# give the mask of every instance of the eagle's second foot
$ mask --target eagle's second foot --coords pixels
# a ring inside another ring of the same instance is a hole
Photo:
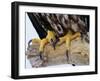
[[[69,52],[70,51],[66,50],[66,54],[68,65],[69,63]]]

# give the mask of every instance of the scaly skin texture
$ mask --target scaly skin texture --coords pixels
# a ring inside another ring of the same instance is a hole
[[[54,42],[50,40],[54,40],[55,38],[55,33],[52,31],[48,31],[47,34],[46,38],[41,39],[43,40],[39,39],[32,39],[32,43],[37,42],[41,43],[40,44],[39,50],[40,56],[40,57],[43,61],[44,62],[40,65],[45,66],[46,62],[47,62],[47,58],[45,54],[44,57],[42,54],[44,50],[45,45],[48,43]],[[57,43],[60,44],[65,42],[66,44],[66,52],[69,52],[70,51],[71,41],[81,36],[82,35],[78,32],[77,32],[73,35],[71,31],[69,30],[67,34],[65,36],[58,38],[61,40]],[[69,61],[69,57],[68,54],[66,54],[67,58],[68,62]]]
[[[71,31],[67,31],[69,32],[64,36],[59,38],[61,40],[57,43],[60,44],[61,44],[65,42],[66,44],[66,49],[69,50],[71,45],[71,41],[81,36],[80,32],[77,32],[73,35]],[[51,31],[48,31],[46,38],[41,39],[43,40],[39,39],[32,39],[33,44],[35,42],[39,42],[40,44],[39,51],[42,52],[43,52],[44,48],[46,44],[51,42],[52,39],[55,39],[55,33]]]
[[[43,40],[37,39],[32,39],[32,42],[39,42],[40,43],[39,52],[43,52],[44,48],[47,43],[51,43],[52,41],[51,40],[55,39],[55,33],[52,31],[50,31],[48,30],[46,38],[41,39]]]
[[[42,54],[44,50],[44,48],[47,43],[51,43],[52,45],[52,43],[55,38],[55,33],[52,31],[50,31],[48,30],[46,38],[41,39],[43,40],[39,39],[32,39],[32,43],[37,42],[41,43],[40,44],[39,51],[40,59],[44,62],[42,62],[41,66],[45,66],[47,62],[47,58],[45,54],[44,55]]]
[[[64,41],[66,45],[66,53],[67,61],[69,64],[69,55],[71,43],[71,41],[81,36],[82,35],[78,32],[77,32],[73,35],[71,31],[69,30],[67,34],[65,36],[61,37],[60,36],[60,40],[59,44],[62,44]],[[73,65],[73,64],[72,63],[72,65]]]
[[[61,37],[60,36],[60,40],[59,44],[63,43],[64,41],[66,44],[66,49],[69,50],[71,45],[71,41],[81,36],[82,35],[78,32],[76,32],[73,36],[71,32],[72,31],[68,31],[68,32],[65,36]]]

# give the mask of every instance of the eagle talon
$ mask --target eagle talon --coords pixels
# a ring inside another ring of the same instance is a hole
[[[52,46],[54,49],[55,50],[56,49],[56,45],[59,40],[59,39],[54,40],[52,39],[51,38],[51,42],[50,42]]]
[[[72,64],[72,66],[77,66],[74,64]]]
[[[29,48],[30,46],[30,42],[31,44],[32,40],[33,39],[29,40],[28,45]]]
[[[43,66],[43,67],[47,65],[47,60],[46,56],[43,55],[43,52],[39,52],[39,56],[41,61],[40,63],[33,66],[34,67],[39,68],[37,67]]]
[[[66,53],[67,61],[69,64],[69,51],[67,49]]]
[[[43,55],[43,52],[40,52],[39,55],[41,60],[46,61],[47,59],[47,57]]]
[[[51,39],[50,42],[52,46],[54,49],[55,51],[55,45],[53,39]]]
[[[54,44],[54,51],[56,49],[56,45],[59,41],[58,37],[54,42],[53,46]]]
[[[43,60],[43,52],[39,52],[40,59]]]

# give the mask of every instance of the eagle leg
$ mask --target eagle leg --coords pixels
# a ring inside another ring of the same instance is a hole
[[[39,49],[39,54],[40,58],[43,62],[41,66],[44,66],[46,64],[47,60],[46,56],[43,55],[43,52],[46,44],[49,43],[53,46],[54,49],[55,47],[55,42],[54,44],[55,39],[55,35],[53,31],[49,31],[48,29],[47,34],[47,36],[45,38],[41,39],[32,39],[32,43],[37,42],[40,44]]]
[[[71,43],[71,41],[81,36],[80,32],[76,32],[75,34],[72,34],[70,30],[65,36],[61,37],[60,36],[60,40],[59,44],[62,44],[64,41],[66,44],[66,54],[67,60],[69,63],[69,54]],[[75,64],[73,65],[72,63],[73,67]]]

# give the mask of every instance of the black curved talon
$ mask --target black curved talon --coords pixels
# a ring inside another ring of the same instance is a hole
[[[46,56],[43,55],[43,52],[39,52],[39,54],[41,61],[42,61],[41,66],[45,67],[47,64],[47,60]]]
[[[59,39],[58,38],[54,41],[53,45],[54,47],[54,51],[56,48],[56,44],[58,43]]]
[[[39,52],[40,59],[43,60],[43,57],[42,52]]]
[[[72,64],[72,66],[77,66],[74,64]]]
[[[67,49],[66,53],[67,61],[69,64],[69,51]]]
[[[51,40],[51,44],[53,47],[55,51],[55,44],[52,38]]]
[[[50,41],[51,45],[52,45],[55,51],[56,48],[56,44],[58,43],[59,39],[60,38],[54,37],[57,38],[53,40],[52,38]]]
[[[29,48],[31,44],[29,44],[33,41],[31,40],[33,39],[29,40],[28,45]]]

